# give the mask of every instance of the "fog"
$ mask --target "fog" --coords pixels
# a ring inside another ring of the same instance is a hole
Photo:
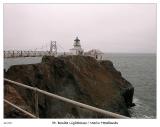
[[[157,36],[156,29],[156,4],[4,4],[4,50],[48,50],[50,41],[57,41],[58,45],[58,51],[69,51],[73,46],[74,39],[78,36],[81,41],[82,48],[86,51],[92,49],[98,49],[104,52],[132,53],[156,53],[156,40]]]

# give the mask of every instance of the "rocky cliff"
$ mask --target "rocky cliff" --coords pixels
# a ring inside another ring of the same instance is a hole
[[[122,76],[120,72],[115,69],[112,62],[107,60],[103,61],[98,61],[91,57],[83,56],[74,56],[58,57],[44,56],[41,63],[37,64],[21,65],[17,65],[13,66],[5,73],[5,77],[10,79],[16,81],[26,84],[30,86],[37,87],[40,89],[68,98],[106,110],[117,113],[122,115],[129,116],[128,108],[134,104],[132,104],[134,89],[132,85],[126,80]],[[79,107],[76,107],[70,104],[39,94],[39,114],[41,118],[67,118],[71,117],[78,118],[92,118],[107,117]],[[23,89],[17,87],[16,90],[23,100],[30,108],[31,111],[34,112],[34,94],[31,90]]]

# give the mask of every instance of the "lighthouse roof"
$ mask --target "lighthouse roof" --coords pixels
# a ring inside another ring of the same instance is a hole
[[[80,42],[80,41],[77,36],[76,39],[74,41],[74,47],[81,47]]]
[[[80,41],[78,37],[75,38],[77,39],[73,40],[76,42]]]

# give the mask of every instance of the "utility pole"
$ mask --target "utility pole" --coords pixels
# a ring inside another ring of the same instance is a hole
[[[57,53],[57,48],[56,41],[51,41],[50,46],[50,55],[54,54],[55,56]],[[53,50],[54,50],[54,51],[53,52]]]

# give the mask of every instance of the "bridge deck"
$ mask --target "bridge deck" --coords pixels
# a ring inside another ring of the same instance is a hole
[[[51,56],[56,54],[53,52],[52,53],[49,51],[24,51],[18,50],[16,51],[4,51],[4,58],[8,58],[23,57],[40,57],[46,55],[51,55]]]

